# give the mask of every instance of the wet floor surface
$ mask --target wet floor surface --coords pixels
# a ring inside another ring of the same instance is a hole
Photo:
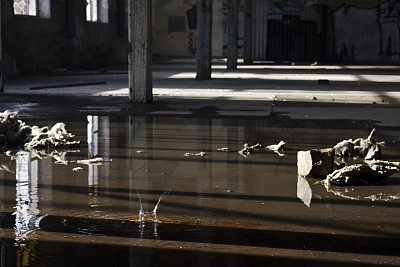
[[[292,117],[285,113],[272,113],[267,116],[242,117],[230,116],[216,116],[215,109],[209,108],[201,116],[197,113],[190,116],[155,115],[151,112],[120,112],[110,107],[104,111],[106,105],[101,105],[102,113],[93,107],[79,108],[62,120],[81,143],[79,150],[55,153],[54,157],[65,156],[69,164],[55,164],[56,159],[50,156],[41,158],[34,153],[19,153],[14,157],[0,154],[0,208],[1,266],[322,266],[347,266],[400,265],[400,175],[394,175],[384,184],[376,186],[326,187],[315,183],[317,179],[297,177],[297,150],[331,147],[343,139],[367,137],[372,127],[377,127],[377,139],[385,140],[384,160],[400,161],[399,126],[383,126],[374,121],[337,119],[328,121],[321,119],[310,120]],[[21,109],[24,122],[40,126],[51,126],[62,119],[54,113],[46,119],[30,114],[33,106]],[[261,149],[246,157],[237,153],[245,143],[251,144],[262,143]],[[282,139],[288,143],[283,156],[263,148],[268,145],[278,143]],[[100,164],[78,164],[75,160],[101,157],[104,161]],[[302,192],[312,200],[297,197]],[[36,112],[43,115],[42,110],[38,106]],[[276,105],[283,109],[289,104]]]

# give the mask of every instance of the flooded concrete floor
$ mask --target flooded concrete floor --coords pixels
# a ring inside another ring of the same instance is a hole
[[[40,126],[50,126],[62,120],[81,143],[80,151],[68,151],[65,158],[70,161],[99,157],[105,159],[101,165],[84,165],[71,162],[67,165],[55,164],[54,157],[40,158],[33,153],[20,153],[14,158],[0,154],[0,226],[1,266],[322,266],[347,266],[400,265],[400,217],[398,213],[400,205],[400,175],[394,175],[385,184],[377,186],[329,187],[313,184],[318,180],[309,178],[303,180],[297,177],[296,155],[298,150],[331,147],[343,139],[366,137],[374,126],[378,128],[377,138],[387,142],[383,159],[400,161],[400,127],[380,125],[376,121],[341,119],[326,120],[291,117],[286,113],[272,113],[267,116],[215,116],[215,109],[209,108],[189,116],[159,115],[138,109],[131,111],[105,105],[78,107],[52,110],[45,106],[4,101],[2,105],[4,109],[12,106],[20,111],[25,122]],[[288,143],[283,156],[262,148],[247,157],[238,154],[244,143],[252,145],[258,142],[265,146],[278,143],[281,139]],[[313,197],[309,206],[297,197],[299,190]],[[275,103],[277,108],[286,109],[290,103]],[[204,156],[185,156],[185,153],[196,153],[205,152]],[[217,150],[224,147],[229,148],[232,152]],[[361,114],[364,107],[354,106]],[[77,167],[83,167],[81,172],[73,171]]]

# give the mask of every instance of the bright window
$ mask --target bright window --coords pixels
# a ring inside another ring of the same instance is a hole
[[[86,0],[87,4],[86,9],[86,19],[87,21],[98,22],[108,23],[108,0]]]
[[[14,0],[13,4],[14,8],[14,14],[19,15],[23,15],[36,16],[37,14],[37,5],[36,0]]]
[[[86,19],[87,21],[91,21],[96,22],[98,19],[98,0],[85,0],[87,1],[86,14]]]

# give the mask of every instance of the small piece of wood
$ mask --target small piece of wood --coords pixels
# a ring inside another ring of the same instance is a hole
[[[298,174],[304,176],[308,176],[321,178],[325,177],[333,171],[335,152],[334,154],[334,149],[330,148],[324,149],[314,149],[306,151],[298,151],[297,158]]]

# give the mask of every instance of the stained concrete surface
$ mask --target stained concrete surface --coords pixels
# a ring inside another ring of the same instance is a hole
[[[0,109],[18,110],[23,120],[30,124],[49,126],[59,121],[65,122],[68,130],[83,144],[79,150],[66,153],[69,161],[97,156],[105,159],[102,165],[54,164],[54,158],[40,159],[33,154],[21,154],[15,159],[1,154],[0,189],[2,266],[291,266],[349,266],[400,266],[399,227],[400,175],[394,175],[385,184],[377,186],[329,187],[315,184],[316,179],[306,178],[304,183],[298,183],[296,157],[297,150],[331,147],[343,139],[366,137],[372,128],[377,128],[377,139],[386,141],[383,159],[399,161],[399,140],[397,68],[378,69],[360,65],[351,68],[295,66],[254,65],[248,75],[260,77],[248,79],[244,70],[228,72],[216,63],[215,80],[201,82],[192,80],[188,72],[194,69],[192,62],[155,64],[155,102],[150,104],[129,104],[125,92],[126,74],[67,75],[44,77],[23,77],[6,82],[6,92],[0,96]],[[246,158],[238,154],[244,143],[269,145],[286,140],[285,157],[263,148]],[[74,87],[39,90],[26,90],[39,85],[82,81],[106,80],[108,84],[97,87]],[[299,191],[306,192],[311,199],[308,207],[298,196]],[[118,95],[108,90],[113,79],[120,86]],[[327,76],[332,80],[330,85],[319,85],[315,80]],[[316,75],[313,79],[296,81],[296,74]],[[207,155],[184,157],[185,153],[197,153],[202,151]],[[233,152],[218,151],[223,147],[229,147]],[[83,172],[72,171],[77,166],[82,166]],[[281,80],[279,75],[287,75],[289,81]]]

